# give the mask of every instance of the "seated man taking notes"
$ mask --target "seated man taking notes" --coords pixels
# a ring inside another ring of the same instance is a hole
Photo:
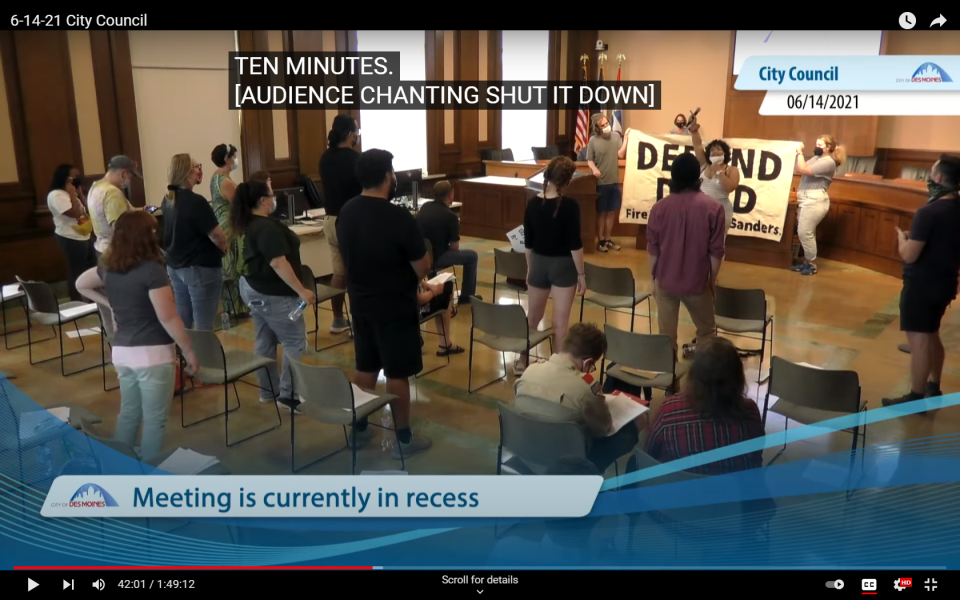
[[[588,458],[602,473],[619,458],[632,452],[639,440],[640,425],[647,421],[642,417],[626,424],[613,416],[608,402],[591,376],[606,350],[607,343],[603,332],[592,324],[576,323],[569,328],[561,350],[544,363],[530,365],[515,383],[516,407],[520,413],[549,420],[570,420],[584,425],[589,443]],[[635,412],[638,414],[646,408],[636,403]],[[627,403],[634,401],[622,397]]]

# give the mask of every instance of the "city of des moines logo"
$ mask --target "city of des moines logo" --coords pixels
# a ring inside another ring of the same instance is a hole
[[[71,508],[93,508],[118,507],[118,503],[114,499],[106,490],[95,484],[83,484],[74,494],[67,505]]]
[[[909,81],[915,83],[935,83],[952,82],[951,78],[942,68],[935,64],[927,62],[920,66],[914,73]]]

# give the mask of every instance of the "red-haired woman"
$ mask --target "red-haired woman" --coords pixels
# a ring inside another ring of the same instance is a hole
[[[121,215],[116,223],[113,238],[98,267],[86,271],[77,281],[77,289],[82,295],[110,308],[114,318],[115,338],[112,348],[112,360],[120,380],[121,404],[114,438],[134,446],[142,421],[143,431],[140,456],[144,461],[157,456],[162,448],[164,429],[175,386],[176,345],[180,346],[187,364],[186,373],[195,373],[198,365],[182,321],[178,315],[170,281],[166,271],[156,234],[157,222],[153,215],[140,211],[130,211]]]

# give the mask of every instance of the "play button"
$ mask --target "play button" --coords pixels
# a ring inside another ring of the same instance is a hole
[[[28,592],[34,590],[39,584],[33,580],[28,578]]]

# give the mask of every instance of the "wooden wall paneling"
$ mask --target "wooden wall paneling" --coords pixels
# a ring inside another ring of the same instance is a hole
[[[482,172],[482,163],[480,158],[479,141],[479,109],[470,109],[455,111],[456,137],[460,152],[457,172],[469,176],[479,176]],[[480,56],[479,30],[458,30],[456,34],[457,41],[454,54],[455,67],[454,81],[479,81]]]
[[[560,63],[564,58],[562,54],[562,42],[560,30],[549,30],[548,73],[547,79],[551,81],[559,81],[561,72]],[[546,146],[558,144],[560,110],[548,110],[547,115]]]
[[[109,31],[97,30],[90,30],[90,37],[94,76],[100,122],[101,126],[100,133],[104,156],[104,166],[114,156],[122,154],[122,141],[120,131],[118,115],[119,111],[117,94],[115,82],[113,54]],[[93,173],[83,173],[87,177],[98,175]]]
[[[502,63],[501,40],[502,30],[487,30],[486,48],[487,52],[487,66],[486,81],[502,81]],[[486,140],[478,145],[478,150],[490,150],[502,148],[502,115],[500,109],[491,107],[487,111],[487,133]]]
[[[327,135],[329,128],[326,122],[326,111],[322,108],[306,110],[298,109],[293,111],[295,115],[294,124],[296,128],[297,151],[299,172],[312,178],[319,180],[319,160],[327,146]],[[291,34],[292,52],[323,52],[323,30],[293,30]]]
[[[14,35],[23,107],[23,116],[29,136],[28,152],[31,165],[30,176],[35,194],[35,208],[38,214],[48,214],[45,199],[45,193],[52,174],[58,165],[65,162],[81,166],[81,154],[78,128],[76,122],[71,71],[66,31],[16,31]]]
[[[120,154],[125,155],[142,165],[138,120],[129,39],[127,31],[109,31],[110,46],[113,68],[116,109],[115,118],[120,138]],[[145,205],[145,196],[144,183],[142,179],[134,177],[131,182],[130,201],[135,206],[141,207]],[[104,122],[101,117],[101,131]],[[104,153],[108,150],[104,145]]]
[[[426,116],[427,140],[427,169],[429,173],[444,173],[441,166],[441,148],[444,137],[443,132],[443,110],[429,109]],[[443,30],[425,30],[425,45],[426,77],[427,81],[443,81],[442,68]]]
[[[357,52],[357,34],[356,30],[336,30],[336,52]],[[340,106],[337,113],[351,115],[357,120],[358,124],[361,122],[361,115],[359,110],[355,110],[351,107]],[[342,87],[349,85],[356,85],[356,81],[351,81],[351,76],[346,73],[337,76],[337,85]],[[361,150],[362,148],[362,136],[360,142]]]
[[[4,79],[7,96],[7,103],[17,161],[18,182],[0,183],[0,235],[19,232],[32,227],[33,199],[34,186],[31,176],[32,171],[28,148],[26,128],[24,118],[19,79],[19,73],[13,31],[0,31],[0,57],[2,57],[2,75]]]
[[[287,129],[289,148],[289,156],[280,160],[276,157],[273,114],[271,110],[243,110],[243,125],[241,134],[246,174],[259,170],[265,170],[270,173],[274,189],[293,187],[300,175],[299,140],[296,109],[287,109]],[[243,30],[238,33],[239,51],[269,52],[268,30]],[[283,51],[290,51],[293,47],[292,34],[291,30],[283,30]]]
[[[597,55],[595,48],[595,43],[599,36],[598,30],[569,30],[568,37],[568,49],[566,54],[568,78],[572,81],[580,82],[582,77],[580,58],[584,53],[591,57],[588,66],[588,75],[591,81],[596,81],[598,74]],[[575,158],[574,150],[577,113],[577,109],[566,111],[567,125],[566,129],[569,133],[566,141],[558,140],[558,144],[561,154]]]
[[[925,169],[930,169],[943,152],[930,150],[918,150],[894,148],[878,148],[877,153],[877,160],[876,173],[881,174],[884,179],[896,179],[900,177],[901,172],[904,167],[909,167]]]

